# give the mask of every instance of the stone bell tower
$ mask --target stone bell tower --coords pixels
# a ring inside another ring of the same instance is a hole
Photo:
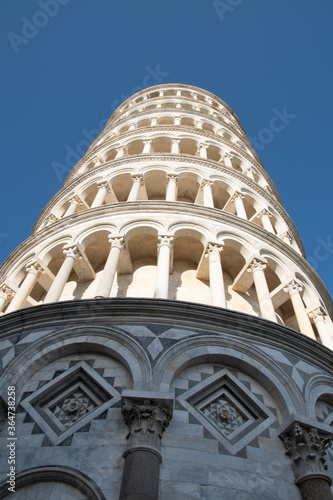
[[[140,91],[121,105],[69,175],[61,189],[42,211],[29,237],[7,259],[0,269],[0,326],[2,445],[0,499],[10,494],[7,474],[15,484],[17,498],[46,498],[147,500],[245,498],[324,500],[331,498],[333,455],[330,448],[333,419],[333,339],[332,302],[323,283],[306,260],[301,240],[276,190],[233,111],[221,100],[207,91],[187,85],[165,84]],[[15,469],[10,469],[7,438],[14,419],[5,420],[11,407],[7,388],[15,388]]]

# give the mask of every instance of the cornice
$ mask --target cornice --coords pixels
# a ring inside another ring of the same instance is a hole
[[[305,274],[316,288],[326,304],[329,314],[332,315],[333,310],[330,296],[323,282],[303,256],[298,253],[289,245],[274,235],[257,225],[241,218],[236,215],[227,213],[220,210],[184,202],[148,201],[126,202],[121,202],[84,210],[73,215],[60,220],[32,235],[18,247],[14,251],[5,261],[0,270],[0,282],[4,281],[14,261],[24,253],[28,254],[42,241],[49,238],[64,229],[68,230],[71,225],[76,226],[81,222],[93,222],[101,218],[103,214],[120,215],[124,213],[140,214],[142,212],[154,214],[169,213],[175,214],[177,207],[181,214],[187,214],[191,217],[198,217],[206,220],[209,219],[238,229],[245,234],[256,237],[261,241],[265,242],[285,255]]]
[[[143,154],[124,157],[118,160],[112,160],[85,173],[78,177],[73,179],[70,183],[65,185],[50,201],[45,207],[39,216],[32,230],[32,234],[36,232],[45,219],[62,198],[71,193],[82,182],[89,178],[104,172],[112,167],[119,167],[133,163],[146,162],[153,162],[157,160],[161,162],[165,162],[169,164],[175,162],[190,163],[213,169],[226,174],[230,175],[243,183],[263,197],[268,202],[272,205],[277,212],[283,219],[292,233],[302,254],[305,255],[304,248],[296,227],[290,217],[281,204],[272,197],[262,188],[248,177],[232,168],[207,159],[207,160],[189,155],[176,155],[171,153],[167,156],[163,154],[154,153],[153,155],[143,155]]]
[[[227,337],[234,338],[236,333],[238,339],[244,342],[255,342],[258,346],[265,345],[276,349],[281,352],[281,349],[297,355],[297,357],[312,365],[333,375],[333,352],[318,342],[291,328],[260,318],[240,312],[190,302],[161,299],[135,298],[105,298],[101,299],[86,299],[78,301],[65,301],[49,304],[44,304],[24,309],[7,314],[0,318],[0,339],[4,339],[19,332],[41,329],[47,327],[52,336],[52,326],[57,329],[66,328],[80,321],[86,328],[104,324],[111,328],[120,324],[152,324],[156,323],[195,330],[197,339],[203,334],[209,343],[209,335],[216,342],[217,337],[223,338]]]

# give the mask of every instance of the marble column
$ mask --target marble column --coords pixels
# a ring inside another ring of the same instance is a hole
[[[232,167],[232,161],[231,163],[232,155],[229,153],[225,153],[223,157],[224,163],[227,166]]]
[[[322,307],[318,307],[310,312],[309,316],[313,321],[316,326],[322,344],[329,348],[333,351],[333,340],[327,329],[325,321],[325,317],[327,314]]]
[[[179,154],[180,152],[180,140],[174,140],[174,138],[171,142],[171,153],[175,154]]]
[[[136,201],[138,198],[139,193],[141,185],[143,185],[143,176],[140,174],[135,174],[137,175],[132,175],[132,180],[133,182],[131,190],[128,197],[127,201]]]
[[[253,278],[257,296],[261,315],[264,318],[276,322],[276,316],[275,312],[270,295],[264,271],[266,267],[266,262],[259,258],[254,258],[247,270],[253,273]]]
[[[142,153],[143,154],[150,154],[152,151],[152,140],[147,140],[149,141],[143,141],[144,145],[144,147]]]
[[[125,396],[122,397],[122,413],[129,430],[127,437],[128,442],[127,447],[123,455],[125,460],[119,500],[158,500],[159,480],[159,470],[162,460],[162,456],[160,452],[160,442],[164,431],[168,425],[171,419],[173,402],[171,398],[167,401],[163,399],[149,397],[149,393],[143,393],[143,397],[139,398],[127,397],[124,391]],[[126,391],[130,393],[135,391]],[[155,396],[160,393],[154,393]]]
[[[156,276],[154,298],[163,298],[168,299],[169,272],[170,274],[170,257],[171,251],[173,247],[173,237],[166,235],[159,235],[158,238],[158,256]]]
[[[240,192],[236,191],[231,198],[231,202],[234,202],[235,204],[236,211],[237,215],[238,216],[243,219],[247,220],[247,216],[244,205],[243,200],[246,196]]]
[[[76,245],[70,245],[64,247],[63,252],[65,255],[65,259],[56,276],[44,300],[44,303],[57,302],[59,299],[67,282],[73,267],[75,259],[79,255],[79,251]]]
[[[75,213],[79,205],[82,204],[82,200],[77,196],[74,196],[69,200],[70,204],[63,217],[66,217],[71,215]]]
[[[24,280],[20,286],[18,291],[9,305],[6,311],[8,313],[21,308],[24,304],[34,286],[35,285],[40,274],[44,272],[41,266],[36,262],[30,265],[26,268],[27,274]]]
[[[270,217],[273,215],[267,209],[263,209],[258,215],[258,216],[261,220],[264,228],[265,229],[270,232],[270,233],[275,234],[275,233],[274,229],[270,220]]]
[[[103,205],[106,194],[108,192],[109,186],[107,181],[102,181],[97,184],[98,188],[98,191],[91,205],[91,208],[94,208]]]
[[[245,172],[242,172],[250,178],[250,179],[255,180],[254,175],[254,169],[251,167],[250,167],[243,171]]]
[[[97,290],[95,297],[97,298],[110,297],[110,295],[118,263],[121,251],[125,248],[124,243],[124,238],[121,236],[115,236],[109,235],[109,241],[111,246],[110,250]]]
[[[14,297],[15,293],[12,289],[5,284],[3,284],[0,288],[0,313],[3,310],[7,302]]]
[[[330,488],[332,481],[326,472],[327,468],[325,456],[327,448],[331,445],[332,439],[332,435],[326,433],[322,433],[315,427],[306,426],[294,421],[292,425],[280,436],[284,443],[286,448],[286,454],[291,459],[295,476],[295,483],[300,489],[302,500],[332,500],[333,498]]]
[[[203,179],[201,186],[201,188],[203,192],[203,202],[204,206],[214,208],[214,204],[212,191],[212,187],[214,183],[215,182],[208,179]]]
[[[125,156],[126,149],[124,148],[126,147],[118,147],[120,148],[116,148],[117,153],[115,159],[119,159]]]
[[[209,258],[209,276],[210,284],[211,302],[213,306],[216,306],[226,308],[226,304],[224,284],[223,273],[220,255],[223,249],[223,243],[209,243],[208,246],[207,251]]]
[[[309,318],[300,294],[303,288],[301,283],[295,279],[293,279],[288,283],[284,289],[285,292],[289,293],[299,328],[301,332],[310,337],[316,340],[316,338]]]
[[[169,174],[168,173],[167,178],[166,200],[167,201],[176,201],[177,199],[177,190],[178,176],[175,174]]]
[[[199,144],[197,151],[197,155],[201,158],[207,159],[207,153],[208,145],[201,144],[200,146]]]

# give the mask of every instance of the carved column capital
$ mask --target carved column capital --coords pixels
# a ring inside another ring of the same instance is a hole
[[[280,437],[283,441],[286,448],[286,454],[292,460],[295,477],[295,482],[299,487],[305,481],[313,479],[325,479],[329,484],[333,483],[325,473],[327,469],[326,461],[325,457],[327,448],[331,446],[332,442],[332,435],[327,433],[323,434],[317,428],[294,421]]]
[[[74,245],[66,245],[63,249],[63,253],[64,253],[66,257],[70,257],[74,258],[74,259],[80,255],[79,249],[78,249],[77,245],[73,244]]]
[[[80,197],[76,195],[72,197],[69,200],[70,204],[74,204],[78,205],[78,206],[82,204],[82,200],[79,198]]]
[[[109,235],[108,238],[111,248],[115,247],[121,249],[119,250],[123,250],[125,249],[124,238],[123,236],[119,236]]]
[[[176,183],[178,182],[179,178],[180,177],[176,174],[167,174],[167,180],[168,182],[173,181]]]
[[[259,270],[263,271],[266,267],[267,263],[264,259],[258,258],[257,257],[253,259],[247,269],[248,272],[254,272],[258,270]]]
[[[327,315],[327,313],[324,309],[324,308],[320,306],[316,308],[309,312],[309,316],[314,322],[315,323],[319,321],[323,321]]]
[[[212,187],[214,185],[214,181],[209,179],[203,179],[201,184],[201,188],[202,190],[205,186],[209,186]]]
[[[6,299],[6,300],[11,298],[14,297],[15,293],[15,291],[5,284],[4,284],[0,286],[0,298]]]
[[[181,125],[181,117],[176,117],[175,115],[174,120],[174,125]]]
[[[31,273],[36,275],[37,276],[40,274],[44,274],[45,271],[44,270],[40,265],[38,262],[34,262],[30,264],[26,267],[26,269],[27,273]]]
[[[302,283],[296,279],[292,279],[283,289],[283,290],[291,295],[295,293],[299,293],[302,291],[303,287]]]
[[[245,197],[246,196],[242,193],[238,191],[235,191],[235,192],[230,199],[231,202],[235,202],[236,199],[244,199]]]
[[[171,235],[158,235],[158,248],[159,248],[164,245],[168,246],[171,250],[173,247],[174,237]]]
[[[267,209],[265,209],[261,210],[258,214],[258,217],[261,218],[264,216],[272,217],[272,216],[271,212]]]
[[[125,397],[122,401],[122,411],[125,421],[128,426],[129,430],[127,437],[128,443],[128,448],[139,447],[150,447],[159,450],[160,446],[160,441],[163,432],[169,424],[172,414],[172,407],[157,399],[145,399],[139,400]]]
[[[97,187],[100,188],[104,188],[108,190],[109,190],[109,185],[107,181],[99,181],[101,182],[97,182]]]
[[[224,247],[224,243],[222,242],[217,243],[215,242],[209,242],[206,250],[205,256],[208,256],[212,254],[218,255],[222,252]]]
[[[133,174],[132,177],[133,182],[138,182],[141,186],[143,183],[143,176],[140,174]]]

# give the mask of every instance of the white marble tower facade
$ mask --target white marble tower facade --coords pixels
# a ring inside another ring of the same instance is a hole
[[[324,457],[333,423],[333,339],[332,302],[323,283],[306,260],[301,240],[275,189],[235,114],[224,102],[207,91],[187,85],[165,84],[138,92],[121,105],[75,167],[60,190],[41,213],[30,236],[7,259],[0,269],[0,311],[3,411],[6,415],[6,387],[15,385],[18,416],[17,495],[45,495],[55,477],[54,496],[62,494],[76,498],[167,499],[172,498],[249,498],[296,498],[328,499],[330,481]],[[299,442],[307,451],[299,463]],[[5,482],[0,494],[7,495]]]

